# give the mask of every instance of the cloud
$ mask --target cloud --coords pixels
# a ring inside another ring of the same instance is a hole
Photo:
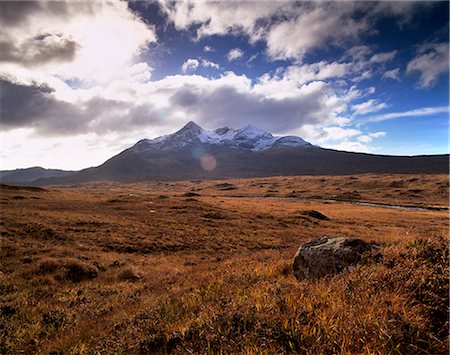
[[[432,115],[444,113],[449,113],[450,111],[449,106],[441,106],[437,107],[428,107],[422,108],[401,112],[396,112],[378,115],[372,116],[368,118],[368,122],[376,122],[394,119],[408,117],[430,116]]]
[[[150,103],[133,103],[122,100],[109,99],[98,96],[94,93],[84,99],[79,99],[73,102],[68,102],[57,98],[54,89],[41,84],[33,83],[29,85],[2,80],[0,84],[2,90],[0,112],[1,117],[0,126],[3,130],[10,130],[20,128],[32,128],[41,135],[48,136],[74,135],[89,132],[94,133],[119,132],[126,130],[131,131],[158,121],[159,117]]]
[[[323,141],[334,140],[340,140],[356,136],[362,133],[361,132],[361,131],[354,129],[341,127],[332,126],[328,127],[325,127],[317,130],[317,137],[315,137],[315,140],[325,142]]]
[[[398,68],[394,68],[396,69],[389,70],[385,72],[382,76],[382,78],[386,79],[390,79],[398,81],[402,80],[400,78],[400,69]]]
[[[305,3],[300,7],[292,19],[275,24],[268,30],[265,37],[267,44],[267,52],[270,57],[274,59],[293,59],[301,62],[303,56],[313,50],[321,47],[326,43],[333,43],[333,45],[340,45],[359,38],[362,34],[370,32],[369,22],[364,20],[355,20],[352,16],[356,9],[354,3],[346,2],[341,2],[337,3]]]
[[[114,79],[116,75],[131,65],[136,64],[138,55],[151,43],[156,41],[155,29],[131,12],[125,2],[67,2],[41,1],[32,3],[16,1],[17,2],[1,2],[1,22],[2,20],[0,47],[2,71],[15,76],[26,77],[30,80],[42,81],[42,78],[55,77],[65,80],[78,80],[88,83],[104,83]],[[10,20],[8,13],[16,20]]]
[[[200,63],[199,62],[197,59],[189,58],[183,64],[181,68],[182,72],[185,73],[189,71],[195,71],[198,67]]]
[[[69,136],[62,139],[59,137],[47,137],[43,139],[35,133],[33,129],[16,129],[2,134],[2,169],[13,169],[18,167],[27,167],[39,165],[48,168],[55,168],[71,170],[84,168],[99,165],[136,142],[136,138],[127,136],[126,132],[116,133],[105,133],[101,135],[90,133],[74,136]]]
[[[326,144],[322,147],[326,148],[338,150],[343,151],[354,152],[369,153],[373,151],[373,149],[367,146],[365,143],[356,141],[349,141],[347,140],[337,144]]]
[[[228,52],[227,57],[228,61],[232,61],[239,58],[243,57],[244,53],[243,51],[238,48],[234,48]]]
[[[50,95],[54,90],[47,86],[38,84],[32,85],[26,85],[10,82],[2,79],[0,82],[1,93],[0,100],[1,100],[0,111],[1,122],[2,127],[19,127],[31,124],[44,116],[45,118],[45,112],[51,104],[52,99]]]
[[[383,103],[379,103],[378,101],[373,99],[370,99],[366,101],[358,104],[353,105],[352,108],[355,112],[356,114],[363,115],[370,113],[379,111],[388,107],[387,104]]]
[[[215,50],[213,47],[209,46],[208,47],[207,45],[203,47],[204,52],[214,52]]]
[[[379,1],[375,3],[371,9],[371,16],[376,18],[381,16],[386,17],[395,17],[397,20],[397,27],[402,28],[409,23],[413,21],[413,16],[417,13],[426,11],[428,7],[434,6],[433,1],[406,1]]]
[[[358,45],[352,47],[345,51],[344,58],[359,62],[361,61],[365,61],[369,55],[373,53],[373,52],[372,48],[366,45]]]
[[[27,19],[31,15],[41,9],[42,5],[41,3],[32,1],[22,1],[18,2],[12,1],[2,1],[0,4],[0,20],[3,25],[7,26],[22,25]]]
[[[386,136],[386,132],[382,131],[377,132],[369,133],[369,136],[372,138],[377,138]]]
[[[337,149],[339,150],[363,152],[372,152],[377,148],[366,145],[375,139],[386,136],[386,132],[370,132],[363,134],[360,130],[348,127],[349,126],[322,126],[324,127],[309,125],[305,125],[300,131],[303,138],[312,143],[317,144],[325,148]]]
[[[350,63],[343,63],[333,62],[329,63],[324,61],[314,63],[301,65],[293,65],[287,68],[285,75],[291,79],[296,80],[297,83],[301,84],[317,80],[324,80],[334,78],[341,78],[346,76],[350,74],[352,70]]]
[[[357,137],[357,140],[362,143],[367,143],[371,142],[374,138],[378,138],[386,136],[386,132],[380,131],[378,132],[376,132],[370,133],[366,135],[361,135]]]
[[[209,36],[230,34],[255,36],[258,26],[257,24],[263,20],[271,17],[281,9],[292,9],[290,2],[256,2],[252,1],[232,2],[218,2],[183,0],[178,1],[160,0],[159,2],[163,11],[167,14],[169,21],[173,23],[176,29],[181,30],[188,30],[192,27],[196,27],[196,39],[200,39]]]
[[[253,124],[277,133],[291,132],[307,124],[329,124],[346,121],[341,115],[345,109],[341,99],[324,82],[312,82],[293,89],[288,82],[283,90],[290,95],[275,95],[281,91],[280,87],[275,89],[261,82],[253,86],[250,79],[245,76],[238,76],[233,73],[227,73],[219,79],[200,82],[187,82],[176,90],[171,97],[168,105],[172,110],[182,112],[185,117],[195,117],[198,122],[214,127],[229,125],[233,127],[239,127],[244,122]]]
[[[200,66],[207,68],[219,69],[220,68],[218,64],[214,62],[210,61],[206,59],[200,58],[199,59],[189,58],[183,64],[181,68],[182,73],[193,72]]]
[[[80,48],[80,45],[75,41],[62,34],[54,34],[49,33],[45,34],[42,34],[26,40],[18,45],[15,44],[11,41],[0,41],[0,62],[17,63],[26,66],[38,66],[52,62],[70,62],[74,60],[78,49]]]
[[[316,49],[321,48],[324,44],[341,47],[356,43],[365,35],[374,33],[374,24],[382,17],[396,17],[401,25],[405,24],[412,20],[412,15],[422,6],[413,2],[402,2],[402,4],[383,4],[384,2],[299,2],[283,1],[261,2],[248,1],[236,2],[220,2],[181,0],[174,2],[169,0],[160,0],[159,2],[169,21],[179,30],[195,30],[195,40],[214,35],[243,35],[248,37],[250,42],[265,41],[267,48],[267,55],[272,59],[287,59],[301,62],[304,56]],[[375,56],[374,61],[384,59]]]
[[[254,54],[248,59],[246,63],[249,64],[253,62],[259,55],[259,53],[255,53],[257,54]]]
[[[392,51],[390,52],[378,53],[372,56],[369,61],[371,63],[383,63],[389,61],[391,61],[395,56],[397,52],[398,51]]]
[[[406,73],[411,74],[415,72],[419,72],[420,76],[418,84],[418,88],[424,89],[431,88],[437,83],[439,76],[449,71],[449,43],[441,42],[443,43],[434,43],[422,45],[418,49],[418,55],[409,62],[407,66]]]
[[[201,64],[203,67],[210,68],[219,69],[219,65],[217,63],[204,59],[201,60]]]
[[[301,84],[293,77],[260,79],[254,82],[249,77],[228,72],[216,78],[208,78],[197,75],[181,75],[169,76],[157,81],[137,81],[128,77],[134,75],[139,79],[147,71],[138,64],[129,74],[112,82],[106,87],[97,86],[92,88],[78,89],[62,86],[37,83],[21,83],[5,77],[2,86],[2,128],[6,130],[21,128],[33,128],[43,136],[81,134],[88,132],[101,134],[107,132],[136,131],[151,126],[156,131],[156,126],[161,133],[168,133],[193,117],[198,123],[214,128],[226,125],[240,127],[242,122],[251,123],[277,133],[291,133],[308,124],[325,126],[347,124],[350,119],[344,116],[347,106],[347,91],[341,89],[337,92],[325,82],[311,79],[308,83]]]
[[[358,134],[350,135],[342,137],[344,139],[338,143],[328,143],[328,142],[323,145],[324,148],[329,148],[344,151],[357,152],[368,153],[372,153],[379,148],[368,145],[368,143],[371,143],[374,139],[386,136],[386,132],[380,131],[378,132],[373,132],[365,134]]]
[[[385,63],[392,60],[396,56],[396,51],[376,53],[374,55],[374,50],[368,46],[362,45],[352,47],[344,53],[343,59],[346,60],[351,69],[350,73],[354,74],[350,81],[358,83],[364,80],[370,79],[376,76],[382,76],[385,71]]]

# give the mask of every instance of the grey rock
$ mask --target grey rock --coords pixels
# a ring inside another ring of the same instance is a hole
[[[354,267],[361,259],[363,254],[377,249],[378,247],[359,239],[343,237],[329,237],[326,236],[307,242],[300,247],[294,257],[292,266],[294,275],[298,280],[309,279],[316,279],[328,275],[333,275],[345,270],[354,271]]]

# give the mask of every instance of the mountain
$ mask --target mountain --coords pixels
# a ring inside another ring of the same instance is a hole
[[[305,147],[311,145],[299,137],[292,136],[282,137],[275,137],[270,133],[256,127],[249,125],[241,129],[236,130],[225,127],[210,131],[205,130],[192,121],[185,125],[182,129],[174,133],[151,140],[145,139],[140,141],[133,147],[136,152],[141,152],[151,149],[155,149],[168,152],[177,150],[189,145],[202,143],[212,145],[218,145],[226,147],[254,151],[262,151],[276,147]]]
[[[68,171],[56,169],[47,169],[40,167],[32,167],[30,168],[0,171],[0,182],[5,183],[9,183],[24,184],[32,182],[38,179],[51,178],[55,177],[56,178],[68,176],[77,172],[75,171]]]
[[[49,177],[41,176],[33,181],[26,180],[36,185],[69,184],[105,180],[127,182],[153,180],[214,179],[292,175],[344,175],[368,173],[449,173],[449,155],[419,156],[390,156],[345,152],[321,148],[313,145],[296,136],[279,137],[253,126],[247,126],[238,130],[226,127],[210,131],[205,130],[193,122],[190,122],[177,132],[153,139],[144,139],[98,166],[75,172],[63,172],[67,175]]]

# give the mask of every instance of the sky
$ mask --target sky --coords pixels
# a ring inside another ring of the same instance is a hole
[[[250,124],[278,135],[295,135],[322,147],[350,151],[394,155],[444,154],[449,152],[449,1],[331,1],[160,1],[37,1],[0,1],[0,82],[1,170],[38,166],[74,170],[98,165],[142,139],[172,133],[192,121],[209,130],[225,126],[238,129]]]

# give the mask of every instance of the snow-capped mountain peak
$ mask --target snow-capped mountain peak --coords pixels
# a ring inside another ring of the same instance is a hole
[[[187,142],[195,139],[200,136],[205,134],[207,132],[193,121],[190,121],[181,129],[173,134],[172,136],[177,137]]]
[[[309,146],[311,145],[299,137],[293,136],[280,137],[274,136],[270,133],[253,125],[248,125],[240,129],[232,129],[228,127],[224,127],[211,131],[205,130],[194,122],[190,121],[182,128],[177,132],[150,140],[146,139],[140,141],[132,148],[138,151],[142,151],[150,149],[156,149],[166,151],[179,149],[191,144],[202,144],[221,145],[233,148],[255,151],[262,151],[272,148]]]
[[[237,136],[244,137],[252,138],[261,137],[268,139],[269,139],[273,138],[272,134],[257,127],[252,125],[247,125],[247,126],[237,131]]]
[[[225,127],[221,127],[223,128],[219,128],[215,130],[214,129],[214,133],[218,134],[219,135],[224,135],[231,131],[234,131],[229,129],[231,128]]]

